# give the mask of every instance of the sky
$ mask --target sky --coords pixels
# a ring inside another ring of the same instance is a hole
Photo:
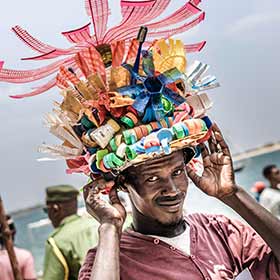
[[[279,120],[280,90],[279,80],[280,18],[280,1],[274,0],[225,0],[202,0],[201,7],[206,13],[206,19],[200,26],[180,36],[185,41],[190,43],[206,40],[207,44],[201,53],[188,55],[189,62],[198,60],[211,64],[210,72],[216,76],[221,84],[220,88],[208,92],[214,104],[209,116],[219,123],[234,153],[240,152],[280,140]],[[7,96],[11,94],[20,94],[30,89],[31,85],[17,85],[0,82],[0,100],[1,138],[0,153],[1,157],[0,166],[1,183],[0,190],[7,212],[43,202],[45,187],[53,184],[69,183],[79,188],[87,181],[84,175],[66,175],[64,161],[42,162],[36,160],[42,156],[37,152],[37,147],[44,142],[51,144],[58,142],[43,125],[43,116],[52,109],[53,101],[60,100],[59,91],[54,89],[39,96],[15,101]],[[5,61],[5,68],[30,69],[44,65],[44,63],[20,61],[20,58],[34,55],[10,30],[12,26],[19,25],[26,29],[33,35],[44,42],[64,48],[70,46],[60,33],[83,25],[89,22],[84,7],[84,0],[56,0],[40,1],[32,0],[22,1],[10,0],[1,5],[0,14],[0,59]],[[120,18],[119,0],[110,0],[111,14],[109,26],[116,24]],[[182,5],[185,1],[172,0],[165,15]]]

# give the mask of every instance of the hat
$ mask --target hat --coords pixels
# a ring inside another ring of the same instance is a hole
[[[46,202],[63,202],[71,200],[78,197],[77,196],[79,195],[78,189],[77,191],[73,186],[69,185],[54,185],[56,186],[51,186],[46,188]]]
[[[86,0],[86,8],[94,26],[95,34],[90,34],[89,24],[81,28],[62,33],[74,46],[68,49],[55,48],[28,59],[41,60],[63,56],[63,58],[41,69],[23,72],[21,76],[15,71],[4,69],[4,81],[29,82],[56,73],[56,77],[47,84],[28,94],[12,96],[16,99],[40,94],[56,85],[61,89],[62,101],[55,102],[53,111],[45,116],[46,124],[52,133],[62,141],[61,145],[41,144],[39,151],[50,155],[52,159],[65,159],[67,164],[67,173],[82,173],[95,178],[116,176],[131,165],[141,164],[147,160],[169,154],[174,151],[188,147],[194,150],[192,154],[200,155],[196,145],[210,138],[212,122],[207,116],[207,111],[213,104],[204,91],[220,86],[214,76],[205,74],[209,68],[207,64],[196,61],[189,63],[186,54],[199,51],[205,46],[205,41],[193,44],[186,44],[172,37],[197,25],[204,20],[204,14],[198,6],[201,1],[191,1],[181,7],[171,15],[163,19],[156,18],[166,9],[168,1],[155,1],[148,1],[143,5],[136,1],[121,1],[121,8],[123,19],[119,25],[107,29],[109,10],[108,1]],[[43,44],[34,38],[26,31],[17,26],[12,30],[25,42],[36,49]],[[174,23],[179,26],[174,28]]]
[[[96,63],[95,56],[101,56],[94,47],[79,53],[80,68],[75,72],[62,66],[57,77],[64,87],[62,103],[56,103],[56,108],[46,116],[46,123],[52,133],[63,141],[62,145],[42,145],[39,150],[44,153],[46,152],[57,158],[65,158],[68,166],[67,173],[83,172],[87,175],[91,174],[96,178],[102,176],[106,178],[112,178],[130,166],[143,163],[147,160],[169,154],[174,151],[188,147],[195,147],[210,136],[209,130],[212,124],[206,113],[211,106],[211,102],[206,94],[198,92],[216,84],[216,78],[212,76],[202,77],[208,68],[205,63],[195,62],[185,73],[186,61],[184,46],[181,41],[170,38],[156,41],[148,50],[142,50],[142,44],[138,44],[138,55],[131,61],[106,69],[101,57],[99,63],[104,71],[104,76],[98,72],[87,72],[90,67]],[[85,79],[78,78],[77,72],[84,73]]]

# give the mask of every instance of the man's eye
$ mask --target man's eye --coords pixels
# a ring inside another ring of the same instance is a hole
[[[183,169],[178,169],[173,172],[173,176],[179,176],[181,173],[182,175]]]
[[[150,177],[146,180],[149,182],[154,182],[158,180],[159,179],[158,176],[154,176]]]

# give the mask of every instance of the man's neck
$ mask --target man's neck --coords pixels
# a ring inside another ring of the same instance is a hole
[[[67,219],[77,214],[77,212],[73,212],[73,213],[62,214],[61,217],[58,218],[55,222],[56,223],[53,223],[54,228],[58,228],[64,224]]]
[[[271,182],[271,188],[273,189],[280,190],[279,184],[280,186],[279,182]]]
[[[186,227],[186,224],[183,218],[178,222],[179,223],[169,225],[165,225],[157,221],[145,216],[138,211],[134,206],[133,209],[133,229],[137,232],[147,235],[154,235],[167,237],[171,238],[177,236],[181,234],[185,231]]]

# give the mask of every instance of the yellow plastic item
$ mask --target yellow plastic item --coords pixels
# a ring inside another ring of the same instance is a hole
[[[108,124],[112,127],[115,132],[115,133],[119,131],[120,129],[120,127],[117,122],[112,119],[109,119],[107,123]]]
[[[175,67],[181,72],[185,72],[185,71],[187,64],[183,42],[179,40],[175,40],[170,38],[167,43],[167,41],[163,39],[157,41],[152,48],[153,50],[154,63],[156,71],[158,71],[162,73],[166,71]]]

